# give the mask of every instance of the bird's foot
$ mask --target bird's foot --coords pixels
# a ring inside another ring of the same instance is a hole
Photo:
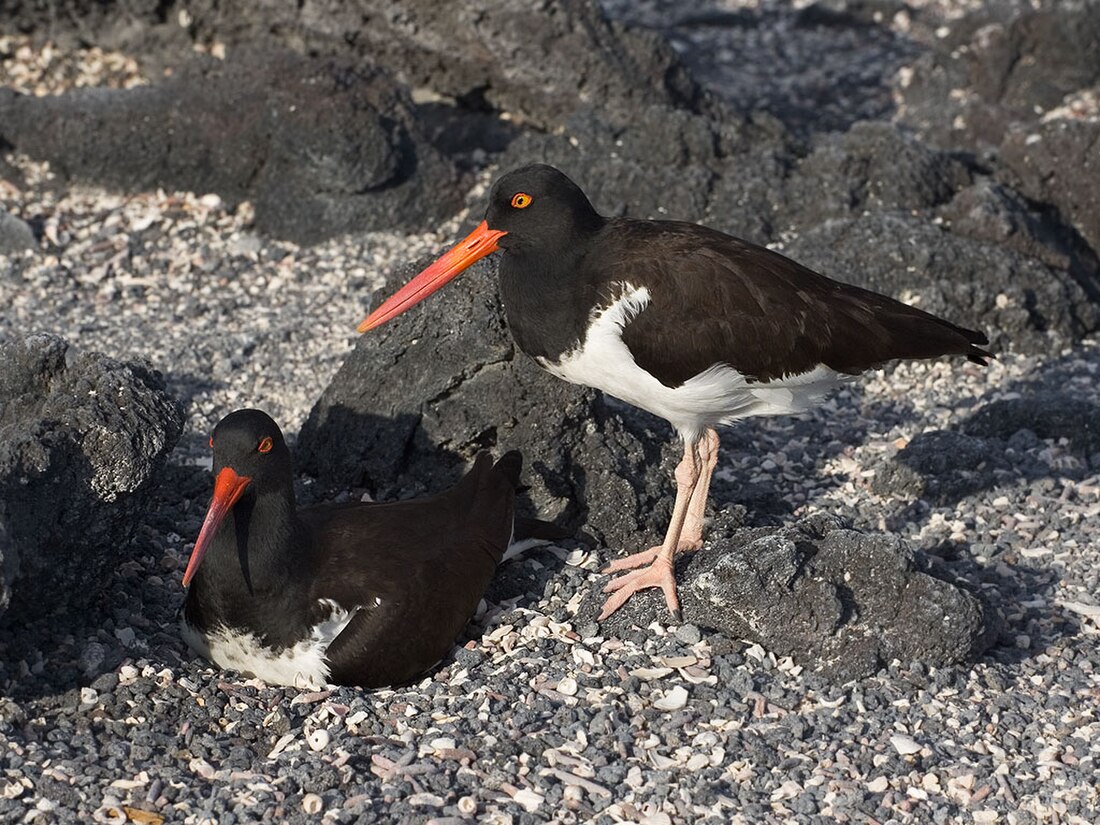
[[[599,572],[603,573],[610,573],[636,569],[654,563],[662,547],[658,545],[648,549],[613,561]],[[681,539],[675,552],[680,553],[698,550],[702,545],[702,540],[691,540]]]
[[[597,621],[602,621],[610,616],[616,611],[637,591],[654,587],[660,587],[664,593],[668,607],[674,621],[681,622],[682,618],[676,588],[673,565],[661,559],[654,559],[650,565],[614,578],[604,588],[604,592],[612,593],[603,606]]]

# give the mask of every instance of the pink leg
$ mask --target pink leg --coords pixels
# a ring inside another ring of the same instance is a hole
[[[701,465],[701,472],[699,480],[692,493],[683,530],[676,548],[677,553],[698,550],[702,545],[703,522],[711,477],[717,462],[719,439],[717,432],[712,428],[706,430],[696,445]],[[657,557],[663,545],[659,545],[612,561],[600,572],[609,573],[639,568],[652,563]],[[685,443],[685,459],[687,454],[687,447]]]
[[[605,586],[604,591],[612,594],[605,603],[598,618],[602,621],[611,615],[629,599],[634,592],[652,587],[661,587],[671,614],[677,622],[681,617],[674,576],[674,555],[678,547],[692,494],[699,481],[701,470],[697,444],[685,444],[684,457],[675,470],[677,492],[671,520],[663,543],[648,566],[616,577]]]
[[[712,428],[708,428],[698,443],[698,451],[702,466],[699,481],[694,490],[689,504],[684,526],[680,538],[678,551],[699,549],[702,545],[704,520],[711,479],[717,463],[720,441],[718,433]]]

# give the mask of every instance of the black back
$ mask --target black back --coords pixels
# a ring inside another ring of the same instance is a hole
[[[408,682],[445,657],[477,607],[511,538],[515,491],[522,461],[518,452],[510,452],[493,465],[488,455],[480,454],[472,470],[453,489],[432,498],[384,504],[324,506],[301,511],[317,542],[326,549],[312,595],[364,607],[327,651],[333,682],[370,687]]]
[[[624,328],[623,339],[638,364],[667,385],[675,387],[715,364],[725,363],[754,380],[764,382],[824,365],[840,372],[854,374],[891,360],[961,355],[981,364],[991,355],[977,346],[988,342],[986,337],[883,295],[829,279],[773,251],[699,225],[680,222],[606,219],[598,215],[575,183],[552,167],[541,165],[521,168],[502,177],[494,187],[485,219],[491,228],[509,232],[499,243],[505,251],[500,267],[502,298],[516,342],[527,354],[555,361],[580,343],[592,315],[621,295],[623,282],[650,290],[650,304]],[[517,191],[531,195],[531,204],[520,210],[510,205]]]
[[[487,454],[479,455],[469,473],[451,489],[434,497],[394,503],[349,503],[294,509],[291,457],[275,422],[259,411],[238,411],[220,422],[214,433],[215,473],[226,465],[253,480],[216,535],[189,588],[184,609],[191,626],[208,631],[223,625],[251,633],[266,646],[278,650],[302,641],[331,611],[320,600],[332,600],[345,609],[360,611],[329,647],[330,679],[336,683],[373,687],[408,682],[444,657],[473,614],[511,538],[515,497],[522,461],[519,452],[506,453],[495,465]],[[260,455],[255,448],[267,434],[273,434],[273,449]]]

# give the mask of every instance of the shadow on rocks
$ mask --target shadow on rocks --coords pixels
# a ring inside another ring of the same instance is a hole
[[[465,273],[462,284],[448,288],[386,325],[363,336],[312,409],[298,439],[299,466],[325,486],[366,488],[377,499],[419,495],[452,482],[478,451],[518,449],[523,455],[528,515],[551,521],[572,533],[584,526],[597,541],[614,548],[628,546],[647,534],[657,537],[663,526],[670,486],[664,448],[673,442],[671,429],[654,419],[628,416],[610,407],[597,392],[554,379],[514,347],[497,294],[495,261],[482,261]]]
[[[178,439],[183,423],[183,410],[165,390],[163,378],[145,364],[122,363],[93,352],[82,352],[56,336],[36,335],[0,346],[0,605],[7,608],[0,622],[0,684],[15,692],[24,680],[52,689],[116,666],[121,657],[75,641],[103,634],[117,648],[116,626],[127,639],[144,621],[134,610],[134,600],[118,593],[123,581],[138,576],[147,518],[155,508],[156,490],[167,456]]]
[[[884,534],[869,534],[845,528],[838,520],[823,514],[776,527],[744,528],[735,514],[723,513],[716,519],[702,549],[680,563],[680,595],[685,621],[718,631],[733,639],[748,639],[779,656],[788,655],[807,668],[839,683],[872,675],[894,659],[939,667],[976,660],[998,637],[1000,617],[971,589],[936,576],[922,556],[900,537]],[[637,595],[600,626],[601,632],[617,635],[633,625],[643,626],[666,611],[660,594],[650,591]],[[597,613],[604,594],[592,593],[582,602],[577,621],[591,620]]]
[[[1059,479],[1079,480],[1100,469],[1100,403],[1094,400],[1094,374],[1078,353],[1042,365],[1040,372],[1002,390],[1003,397],[977,407],[953,429],[921,433],[895,454],[884,457],[876,467],[870,487],[881,496],[897,496],[948,507],[957,505],[962,499],[991,490],[1006,489],[1024,483],[1042,482],[1041,491],[1054,492]]]

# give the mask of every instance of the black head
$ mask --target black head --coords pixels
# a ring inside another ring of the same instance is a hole
[[[593,208],[581,189],[559,170],[545,164],[534,164],[511,171],[498,180],[491,191],[485,220],[464,239],[421,272],[373,311],[358,327],[359,332],[366,332],[401,314],[443,286],[475,262],[499,249],[518,254],[535,253],[540,264],[583,253],[584,242],[606,222]]]
[[[279,426],[269,415],[258,409],[241,409],[228,414],[215,427],[210,442],[213,452],[213,471],[216,476],[223,468],[229,467],[239,475],[252,478],[251,487],[258,491],[284,487],[291,484],[293,471],[291,455]]]
[[[506,232],[498,241],[499,248],[510,250],[542,247],[561,250],[602,226],[604,220],[595,210],[582,190],[566,175],[554,167],[543,164],[534,164],[516,169],[506,174],[495,183],[491,190],[485,220],[490,229]]]
[[[182,581],[185,586],[189,584],[223,523],[234,509],[240,507],[250,512],[262,497],[268,509],[285,514],[292,512],[294,507],[291,457],[279,427],[266,413],[251,408],[233,412],[221,420],[216,426],[210,442],[214,452],[212,469],[215,475],[213,496]]]

